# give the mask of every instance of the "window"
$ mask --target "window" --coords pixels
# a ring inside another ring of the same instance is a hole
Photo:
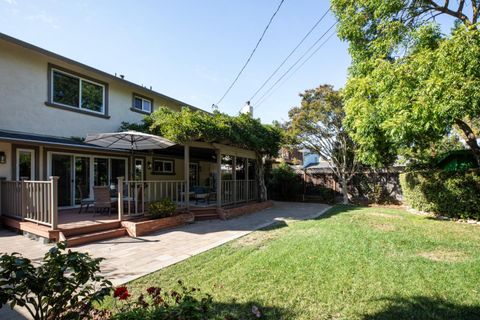
[[[174,162],[173,160],[155,159],[153,161],[152,172],[155,173],[174,173]]]
[[[17,169],[16,167],[17,180],[24,180],[22,179],[30,180],[34,179],[35,172],[35,168],[34,163],[35,163],[34,156],[34,150],[24,149],[17,149]]]
[[[106,86],[102,84],[53,68],[51,70],[51,103],[62,106],[90,112],[104,114],[106,109],[105,104]]]
[[[143,97],[139,95],[134,94],[133,99],[133,110],[137,111],[135,110],[141,111],[147,113],[151,113],[152,111],[153,100]]]

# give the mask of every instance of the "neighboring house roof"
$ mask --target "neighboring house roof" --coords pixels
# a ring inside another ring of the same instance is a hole
[[[6,41],[20,46],[46,56],[60,60],[66,63],[71,64],[95,73],[110,79],[121,83],[131,87],[137,89],[143,90],[159,96],[166,99],[195,110],[200,110],[205,112],[209,112],[204,110],[186,103],[145,87],[100,70],[63,56],[23,41],[0,32],[0,38]]]
[[[312,172],[331,172],[332,170],[328,162],[326,161],[318,161],[320,162],[311,163],[305,166],[304,169],[305,171]]]
[[[41,144],[66,146],[79,148],[83,148],[105,150],[105,148],[97,146],[83,142],[78,139],[74,138],[56,137],[57,136],[40,135],[28,133],[4,130],[0,130],[0,139],[8,141],[17,142],[41,143]]]

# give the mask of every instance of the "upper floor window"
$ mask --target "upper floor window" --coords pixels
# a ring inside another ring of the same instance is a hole
[[[147,113],[151,113],[152,112],[153,100],[136,94],[134,94],[133,97],[133,110],[135,111],[139,111]]]
[[[51,68],[51,81],[50,85],[51,91],[50,95],[51,99],[50,103],[59,106],[74,108],[86,112],[97,113],[103,115],[106,113],[106,85],[84,77],[63,71],[55,68]]]

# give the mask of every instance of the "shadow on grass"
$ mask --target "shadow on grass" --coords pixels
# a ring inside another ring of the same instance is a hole
[[[295,319],[294,315],[291,311],[275,306],[267,306],[255,301],[251,301],[243,303],[242,304],[234,301],[225,303],[215,302],[213,303],[214,317],[211,319],[234,320],[260,319],[273,319],[277,320],[284,319]],[[253,312],[258,310],[258,313]]]
[[[461,305],[450,302],[443,299],[421,296],[417,296],[409,298],[400,297],[386,298],[380,300],[390,303],[385,309],[373,314],[364,315],[362,319],[366,320],[409,319],[435,320],[480,319],[480,302],[476,305]]]
[[[318,220],[327,219],[332,217],[338,214],[346,213],[361,210],[367,208],[366,206],[350,205],[339,204],[334,206],[322,215],[312,220]]]

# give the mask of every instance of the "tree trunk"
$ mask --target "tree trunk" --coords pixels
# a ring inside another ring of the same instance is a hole
[[[256,172],[258,179],[258,197],[260,201],[266,201],[267,199],[267,190],[265,180],[265,175],[264,158],[259,154],[257,154],[256,159]]]
[[[459,119],[455,119],[455,123],[464,133],[466,138],[466,142],[469,147],[474,155],[478,165],[480,166],[480,148],[477,141],[477,138],[472,130],[468,124],[463,121]]]
[[[340,176],[340,181],[342,193],[343,195],[343,199],[342,203],[345,204],[349,204],[348,187],[348,183],[346,177],[343,175]]]

